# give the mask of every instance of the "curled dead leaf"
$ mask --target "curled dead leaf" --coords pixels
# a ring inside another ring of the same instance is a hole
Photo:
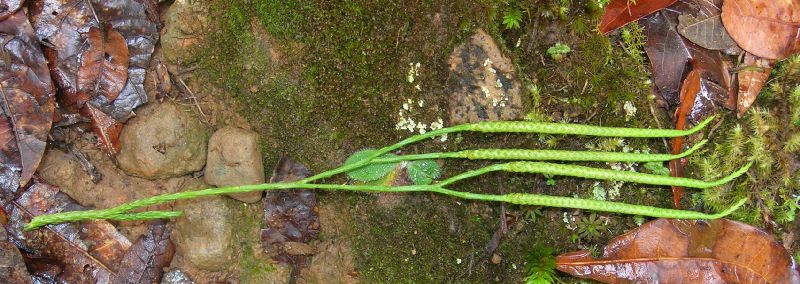
[[[77,73],[77,82],[78,91],[83,93],[104,95],[109,101],[113,101],[120,93],[126,85],[128,74],[128,66],[129,58],[128,49],[125,40],[120,33],[112,29],[107,29],[104,34],[100,29],[92,27],[87,34],[87,50],[82,54],[81,63]]]
[[[800,278],[794,261],[790,255],[770,234],[749,225],[724,219],[706,221],[698,220],[656,219],[641,226],[610,241],[599,259],[592,258],[589,251],[581,251],[564,254],[557,257],[557,269],[577,277],[591,279],[608,283],[800,283]]]

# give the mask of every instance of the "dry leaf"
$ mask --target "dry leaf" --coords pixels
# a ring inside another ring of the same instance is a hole
[[[163,268],[169,266],[175,251],[173,243],[170,240],[170,231],[163,221],[153,221],[148,226],[148,231],[147,235],[141,236],[128,250],[123,257],[118,266],[119,267],[112,282],[110,283],[128,283],[132,284],[143,283],[159,283],[163,272]]]
[[[770,60],[760,58],[750,53],[746,53],[744,59],[744,65],[745,70],[738,73],[738,85],[739,87],[737,103],[737,111],[739,117],[743,116],[752,105],[769,77],[770,73],[772,69]]]
[[[722,14],[722,21],[728,32],[741,48],[759,57],[770,59],[783,59],[800,50],[800,1],[794,0],[728,0],[723,3]]]
[[[592,258],[589,251],[581,251],[564,254],[557,258],[557,269],[577,277],[586,278],[608,283],[800,283],[800,278],[793,259],[787,251],[769,234],[754,227],[738,222],[722,219],[706,221],[699,220],[658,219],[647,223],[636,229],[611,240],[604,250],[603,256],[598,259]]]

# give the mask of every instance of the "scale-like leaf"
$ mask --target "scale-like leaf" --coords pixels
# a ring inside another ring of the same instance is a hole
[[[733,221],[722,219],[708,221],[696,220],[658,219],[611,240],[604,250],[603,257],[594,259],[589,251],[579,251],[561,255],[556,259],[558,269],[577,277],[592,279],[607,283],[800,283],[800,277],[791,256],[770,234],[749,225]]]
[[[369,164],[354,170],[347,172],[347,175],[351,178],[358,181],[365,182],[374,181],[386,176],[388,174],[400,163],[395,162],[391,163]],[[353,154],[345,161],[345,165],[352,164],[366,159],[377,151],[373,149],[365,149],[357,152]],[[394,157],[395,155],[388,153],[379,157],[384,158]]]
[[[407,168],[408,174],[409,179],[415,184],[420,185],[427,185],[432,183],[434,179],[438,178],[441,174],[441,170],[439,166],[435,161],[431,160],[417,160],[409,163]]]

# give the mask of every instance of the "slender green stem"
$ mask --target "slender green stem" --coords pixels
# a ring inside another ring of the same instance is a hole
[[[421,159],[458,158],[477,159],[550,160],[586,161],[661,161],[684,157],[703,145],[705,140],[681,155],[649,155],[618,153],[559,151],[553,150],[495,149],[469,150],[451,153],[435,153],[412,155],[393,158],[377,158],[407,145],[429,138],[462,131],[499,132],[537,132],[542,133],[626,137],[675,137],[695,133],[710,122],[711,117],[691,130],[636,129],[550,123],[516,122],[485,122],[461,125],[437,130],[407,138],[395,144],[376,150],[365,159],[324,172],[296,182],[288,182],[214,188],[160,195],[142,199],[103,210],[75,211],[36,216],[25,226],[25,230],[31,230],[48,224],[95,219],[124,220],[136,220],[178,217],[182,212],[172,211],[132,212],[138,209],[177,200],[224,194],[285,189],[310,189],[377,192],[412,192],[429,191],[466,199],[503,202],[518,204],[574,208],[658,217],[696,219],[718,218],[728,214],[743,204],[744,200],[727,210],[716,214],[710,214],[612,202],[518,193],[502,195],[483,194],[450,190],[444,187],[457,181],[495,171],[538,173],[624,181],[652,184],[705,188],[722,184],[742,174],[749,168],[749,164],[738,171],[723,179],[709,182],[691,179],[660,176],[631,172],[624,172],[578,166],[538,162],[516,162],[494,165],[462,173],[433,185],[415,185],[394,187],[367,185],[314,184],[310,182],[354,170],[369,164]]]
[[[372,164],[391,163],[396,162],[429,159],[460,158],[474,160],[530,160],[581,161],[608,162],[653,162],[668,161],[682,158],[691,154],[707,143],[707,140],[703,140],[691,148],[684,152],[676,155],[668,154],[621,153],[615,152],[577,151],[551,150],[506,149],[489,149],[467,150],[455,152],[430,153],[422,154],[406,155],[375,159],[370,162]]]

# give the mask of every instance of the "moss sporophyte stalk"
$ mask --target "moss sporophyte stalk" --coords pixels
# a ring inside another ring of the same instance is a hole
[[[172,201],[214,195],[255,191],[295,189],[311,189],[345,191],[384,192],[433,192],[464,199],[501,202],[523,205],[581,209],[664,218],[695,219],[714,219],[723,217],[733,212],[745,203],[746,199],[739,200],[736,204],[716,214],[595,200],[524,193],[493,195],[450,190],[446,187],[461,180],[496,171],[568,176],[656,185],[708,188],[727,183],[749,170],[750,164],[745,165],[728,176],[715,181],[709,181],[624,171],[620,171],[565,164],[541,162],[547,160],[572,161],[660,162],[685,157],[704,145],[705,140],[679,155],[578,151],[509,149],[481,149],[397,156],[389,153],[410,144],[451,133],[463,132],[540,133],[547,134],[647,138],[666,138],[690,135],[703,129],[713,117],[688,130],[620,128],[570,124],[519,121],[485,122],[459,125],[440,129],[407,138],[395,144],[378,149],[358,152],[339,167],[299,181],[214,188],[160,195],[142,199],[107,209],[66,212],[37,216],[24,226],[26,230],[32,230],[45,225],[93,219],[120,220],[142,220],[179,217],[182,213],[178,211],[158,211],[132,212],[137,209]],[[514,160],[510,162],[495,164],[475,170],[467,171],[435,183],[431,180],[438,177],[439,171],[435,163],[420,163],[414,167],[422,177],[417,184],[402,186],[326,184],[313,182],[344,173],[355,179],[373,180],[381,177],[401,162],[412,162],[458,158],[477,160]]]

